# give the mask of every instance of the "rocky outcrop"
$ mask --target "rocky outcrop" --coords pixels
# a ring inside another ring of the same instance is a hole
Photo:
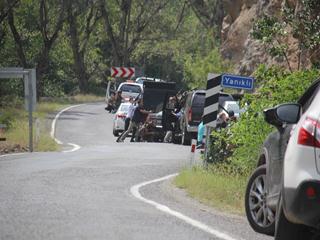
[[[225,15],[222,26],[221,36],[222,42],[221,49],[221,53],[224,58],[229,60],[233,63],[235,67],[234,71],[239,74],[250,75],[256,68],[259,64],[263,63],[269,65],[277,64],[288,68],[287,60],[283,58],[272,58],[268,53],[265,45],[253,38],[251,34],[254,23],[260,18],[265,15],[271,15],[280,17],[282,4],[284,0],[224,0],[224,5]],[[288,60],[293,70],[298,68],[298,59],[297,55],[298,47],[297,40],[292,37],[288,36],[286,40],[289,47],[288,52]],[[295,7],[299,7],[297,5],[298,0],[289,0],[289,4]],[[310,65],[307,56],[301,56],[305,58],[303,62],[306,67]]]

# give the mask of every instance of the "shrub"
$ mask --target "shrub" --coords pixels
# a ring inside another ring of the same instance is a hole
[[[319,75],[319,70],[298,71],[290,74],[282,69],[275,67],[268,69],[264,66],[260,66],[255,73],[256,81],[261,84],[254,94],[246,94],[240,104],[248,103],[247,111],[241,116],[240,120],[232,125],[229,129],[225,129],[220,132],[213,132],[212,135],[215,140],[212,144],[211,149],[211,161],[228,164],[231,170],[246,173],[251,172],[257,163],[257,159],[263,142],[267,135],[274,129],[264,121],[263,110],[285,102],[295,102],[308,87]]]

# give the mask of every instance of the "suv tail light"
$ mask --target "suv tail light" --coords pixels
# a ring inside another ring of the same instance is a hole
[[[300,130],[299,131],[298,140],[298,144],[320,148],[320,123],[316,120],[312,118],[308,117],[304,120],[304,121]]]
[[[192,109],[190,108],[188,112],[188,122],[191,122],[192,120]]]

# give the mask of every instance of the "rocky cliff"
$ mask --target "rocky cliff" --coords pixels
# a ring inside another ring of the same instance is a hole
[[[256,68],[259,64],[263,63],[268,65],[277,64],[288,68],[286,61],[281,58],[274,59],[266,52],[266,46],[252,37],[251,34],[254,23],[264,15],[281,16],[281,8],[284,0],[224,0],[224,7],[225,15],[223,21],[221,35],[222,42],[221,51],[223,57],[230,60],[235,65],[235,72],[246,75],[250,75]],[[288,52],[288,59],[293,69],[294,70],[298,68],[298,62],[297,53],[298,49],[297,40],[289,35],[286,40],[289,47]],[[305,67],[311,66],[307,56],[304,56],[306,60],[302,61]],[[298,7],[297,5],[298,0],[286,0],[294,7]]]

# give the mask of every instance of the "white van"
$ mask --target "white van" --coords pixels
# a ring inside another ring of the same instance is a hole
[[[122,98],[126,99],[124,100],[129,100],[130,96],[131,97],[135,98],[142,94],[143,90],[143,85],[138,83],[128,82],[124,82],[120,84],[117,90],[118,91],[122,91]]]

